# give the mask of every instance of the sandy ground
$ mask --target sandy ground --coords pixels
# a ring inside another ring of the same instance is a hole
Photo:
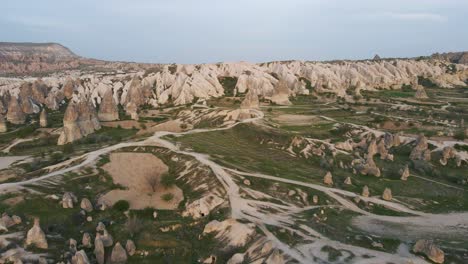
[[[28,158],[28,156],[6,156],[4,157],[0,157],[0,170],[8,168],[10,165],[17,161],[22,160]]]
[[[182,128],[179,126],[183,123],[177,120],[171,120],[163,123],[157,124],[152,126],[148,125],[146,129],[142,129],[136,133],[138,134],[136,135],[146,134],[150,134],[159,131],[166,131],[173,132],[177,133],[182,131]]]
[[[280,115],[272,119],[280,123],[288,125],[311,125],[317,122],[323,121],[321,119],[315,116],[307,115],[303,115],[283,114],[285,115]]]
[[[148,207],[159,209],[175,209],[183,199],[183,193],[181,189],[176,186],[166,188],[158,184],[155,191],[153,191],[147,181],[147,178],[153,175],[159,180],[161,175],[168,171],[168,167],[157,157],[149,153],[112,153],[110,156],[110,162],[103,166],[103,169],[111,175],[115,183],[127,187],[127,190],[112,190],[99,199],[109,205],[112,205],[119,200],[127,200],[130,204],[130,209],[144,209]],[[169,192],[174,196],[172,200],[167,202],[160,197]]]

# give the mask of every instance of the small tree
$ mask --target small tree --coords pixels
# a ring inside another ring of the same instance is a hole
[[[156,192],[156,190],[158,183],[159,183],[158,178],[156,174],[152,173],[146,177],[146,181],[149,187],[151,188],[152,192]]]

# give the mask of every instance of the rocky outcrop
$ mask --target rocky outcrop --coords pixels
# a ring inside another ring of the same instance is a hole
[[[26,116],[24,113],[20,103],[17,97],[16,96],[12,96],[9,103],[7,115],[7,119],[10,123],[17,124],[24,124],[26,120]]]
[[[118,120],[119,118],[119,114],[118,107],[113,97],[113,94],[111,89],[107,90],[104,95],[100,105],[99,106],[98,117],[100,121],[111,121]]]
[[[421,253],[423,254],[432,261],[436,263],[444,263],[445,255],[443,251],[435,245],[432,241],[424,240],[418,240],[413,247],[413,252],[417,253]]]
[[[428,97],[426,92],[424,88],[425,87],[419,86],[416,88],[415,97],[417,99],[427,99],[430,97]]]
[[[4,133],[8,131],[8,128],[4,117],[1,113],[0,116],[0,133]]]
[[[48,244],[45,235],[40,226],[40,222],[38,218],[35,218],[33,227],[27,232],[26,242],[25,242],[27,246],[32,245],[38,248],[44,249],[48,249]]]
[[[370,194],[368,186],[366,186],[368,185],[364,186],[362,190],[362,194],[360,194],[364,197],[369,197]]]
[[[275,87],[273,94],[270,99],[272,102],[278,105],[291,105],[291,103],[289,100],[289,89],[287,83],[283,80],[279,80]]]
[[[45,107],[41,112],[40,114],[39,121],[41,127],[47,127],[48,125],[48,120],[47,113],[45,109]]]
[[[331,172],[327,172],[325,176],[324,177],[324,184],[329,185],[333,185],[333,181]]]
[[[126,251],[129,256],[133,256],[136,252],[136,247],[133,241],[131,240],[127,240],[125,245]]]
[[[347,177],[344,182],[344,184],[349,185],[353,184],[352,183],[351,177]]]
[[[227,219],[221,222],[216,220],[214,220],[208,223],[205,227],[203,233],[205,234],[216,233],[216,239],[224,243],[228,247],[241,247],[246,245],[252,238],[256,233],[255,229],[255,225],[251,223],[247,224],[241,223],[234,219]]]
[[[194,218],[195,219],[197,219],[208,216],[208,215],[211,211],[212,210],[224,202],[224,200],[218,196],[211,194],[213,195],[208,195],[201,198],[191,203],[186,206],[186,210],[182,213],[182,216],[186,217],[190,216]]]
[[[400,171],[401,176],[400,179],[404,181],[408,181],[407,180],[410,175],[410,173],[408,165],[406,165],[403,170]]]
[[[98,236],[96,236],[94,246],[95,244],[94,253],[95,257],[98,264],[104,264],[105,262],[105,250],[104,245],[100,237]]]
[[[74,208],[74,203],[78,202],[76,197],[73,193],[69,192],[65,192],[62,198],[62,199],[61,203],[63,208]]]
[[[416,144],[415,146],[410,154],[410,159],[413,160],[422,160],[429,161],[431,158],[431,154],[429,149],[428,148],[428,144],[427,139],[424,135],[420,135],[416,140]]]
[[[431,55],[432,58],[439,60],[447,61],[447,62],[459,64],[468,64],[468,52],[464,51],[466,52],[456,52],[440,53],[436,53]]]
[[[126,263],[127,259],[127,255],[125,249],[121,246],[120,242],[117,242],[114,247],[112,251],[111,256],[110,262],[113,264],[122,264]]]
[[[86,198],[81,199],[80,208],[87,212],[88,212],[88,213],[93,211],[93,206],[90,200]]]
[[[391,201],[392,199],[392,193],[390,188],[385,188],[383,193],[382,195],[382,199],[383,199],[387,201]]]
[[[456,156],[457,151],[452,147],[451,146],[447,146],[445,147],[444,147],[441,153],[441,157],[439,161],[440,163],[441,164],[445,166],[446,165],[447,165],[449,159],[456,158],[457,154]]]
[[[79,250],[81,251],[76,252],[74,256],[72,258],[71,263],[74,264],[89,264],[91,263],[88,258],[85,251],[83,250]]]
[[[92,242],[91,235],[88,233],[86,231],[83,235],[82,239],[82,243],[83,247],[87,248],[91,248],[92,246]]]
[[[92,133],[97,130],[101,128],[100,124],[97,118],[96,112],[94,108],[91,104],[86,101],[81,101],[77,103],[73,102],[69,104],[65,112],[64,119],[64,125],[63,130],[58,140],[58,145],[61,145],[72,142]]]
[[[79,65],[91,63],[91,60],[82,59],[75,55],[68,48],[56,43],[18,43],[0,42],[0,73],[22,74],[39,73],[48,72],[60,70],[77,68]]]
[[[244,99],[241,104],[240,108],[243,109],[259,109],[259,100],[258,96],[254,90],[249,90],[246,94],[245,98]]]

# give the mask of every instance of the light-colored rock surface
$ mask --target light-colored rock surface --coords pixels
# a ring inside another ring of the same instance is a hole
[[[18,99],[16,96],[12,96],[9,103],[8,110],[6,117],[9,122],[15,124],[22,124],[26,121],[26,116],[23,111]]]
[[[8,131],[8,129],[5,118],[1,113],[0,116],[0,133],[4,133]]]
[[[385,188],[383,193],[382,195],[382,199],[389,201],[391,201],[393,197],[392,196],[392,192],[390,188]]]
[[[416,144],[411,153],[410,154],[410,159],[413,160],[422,160],[429,161],[431,158],[431,154],[429,149],[428,148],[428,143],[427,139],[424,135],[420,135],[416,140]]]
[[[221,222],[214,220],[208,223],[205,227],[203,233],[205,234],[216,233],[216,239],[224,243],[228,246],[241,247],[247,244],[252,238],[255,234],[255,225],[251,223],[247,224],[241,223],[234,219],[228,219]]]
[[[58,145],[61,145],[72,142],[88,135],[101,128],[99,121],[98,121],[95,109],[91,104],[85,101],[81,101],[79,102],[73,102],[69,103],[64,115],[64,125],[63,130],[58,140]]]
[[[344,182],[346,185],[351,185],[352,183],[351,177],[347,177]]]
[[[84,233],[82,239],[82,243],[83,247],[87,248],[91,248],[92,246],[92,241],[91,236],[88,232]]]
[[[99,106],[98,117],[100,121],[114,121],[119,119],[119,116],[118,107],[113,96],[113,94],[112,89],[108,89],[105,93]]]
[[[96,236],[94,244],[95,245],[94,252],[96,259],[97,263],[100,264],[104,264],[105,262],[105,250],[104,245],[100,237],[98,236]]]
[[[368,185],[364,186],[361,194],[363,197],[369,197],[370,194],[368,186],[366,186]]]
[[[136,251],[136,247],[134,242],[131,240],[127,240],[125,246],[126,251],[129,256],[133,256],[134,255]]]
[[[79,250],[81,251],[76,252],[74,256],[72,258],[72,264],[89,264],[91,263],[88,258],[85,251],[83,250]]]
[[[33,245],[38,248],[44,249],[48,249],[48,245],[45,234],[42,230],[40,226],[40,222],[38,218],[35,218],[33,227],[27,232],[26,242],[25,242],[27,246],[32,245]]]
[[[329,185],[333,185],[333,180],[331,172],[327,172],[325,176],[324,177],[324,184]]]
[[[195,219],[197,219],[208,216],[209,213],[215,208],[224,202],[224,199],[216,195],[208,195],[194,201],[186,206],[186,210],[182,213],[182,216],[187,217],[189,216]]]
[[[408,165],[407,164],[401,172],[401,177],[400,179],[404,181],[408,181],[407,180],[410,175],[410,173]]]
[[[42,109],[42,110],[40,114],[39,121],[41,127],[47,127],[48,125],[48,118],[47,113],[45,109]]]
[[[443,251],[435,245],[432,241],[424,240],[418,240],[413,247],[413,251],[416,253],[421,253],[428,257],[430,260],[436,263],[444,263],[445,255]]]
[[[117,242],[112,250],[110,262],[113,264],[122,264],[126,263],[127,259],[127,254],[125,250],[120,243],[121,242]]]
[[[66,209],[67,208],[74,208],[74,204],[77,202],[77,198],[76,197],[73,193],[69,192],[65,192],[62,198],[62,207]]]
[[[85,198],[84,197],[81,201],[80,206],[80,208],[84,210],[89,213],[93,211],[93,206],[89,199]]]
[[[228,261],[227,264],[242,264],[244,261],[244,254],[240,253],[238,253],[234,254]]]

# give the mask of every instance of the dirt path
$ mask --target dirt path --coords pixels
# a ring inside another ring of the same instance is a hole
[[[455,215],[433,215],[416,211],[397,203],[385,201],[374,197],[361,197],[361,199],[388,207],[394,210],[415,215],[414,217],[400,217],[376,215],[362,210],[344,196],[351,198],[359,195],[348,191],[307,183],[256,173],[248,173],[231,170],[212,161],[208,155],[194,152],[180,150],[177,145],[161,138],[167,135],[177,136],[230,129],[240,123],[254,122],[263,118],[263,113],[258,112],[258,117],[242,121],[223,128],[203,129],[197,129],[179,133],[163,131],[157,133],[143,141],[122,143],[91,152],[74,159],[76,161],[83,160],[79,164],[49,173],[37,178],[21,182],[0,184],[0,190],[8,190],[12,188],[17,188],[84,167],[92,164],[102,155],[124,147],[133,146],[162,146],[176,153],[192,156],[202,164],[210,167],[213,172],[222,185],[226,189],[231,207],[231,217],[237,219],[243,219],[256,224],[273,244],[286,254],[300,263],[310,263],[314,259],[321,260],[317,263],[329,263],[328,254],[322,250],[325,245],[336,249],[345,254],[353,253],[353,263],[384,263],[388,262],[399,263],[428,263],[421,258],[408,254],[403,256],[345,244],[329,239],[309,227],[297,224],[293,218],[297,212],[297,208],[271,203],[261,205],[255,201],[241,197],[239,187],[233,179],[232,174],[236,173],[244,176],[261,178],[298,185],[315,189],[321,191],[332,198],[338,201],[341,205],[349,210],[360,213],[366,219],[383,221],[389,223],[406,223],[410,221],[415,224],[429,228],[441,228],[459,226],[465,223],[463,219],[468,219],[463,213],[458,216],[459,222],[452,219]],[[266,225],[275,226],[299,235],[304,241],[293,248],[281,241],[266,229]],[[51,169],[60,168],[60,163],[51,167]],[[266,211],[264,207],[269,207]],[[339,259],[336,263],[341,263]]]

